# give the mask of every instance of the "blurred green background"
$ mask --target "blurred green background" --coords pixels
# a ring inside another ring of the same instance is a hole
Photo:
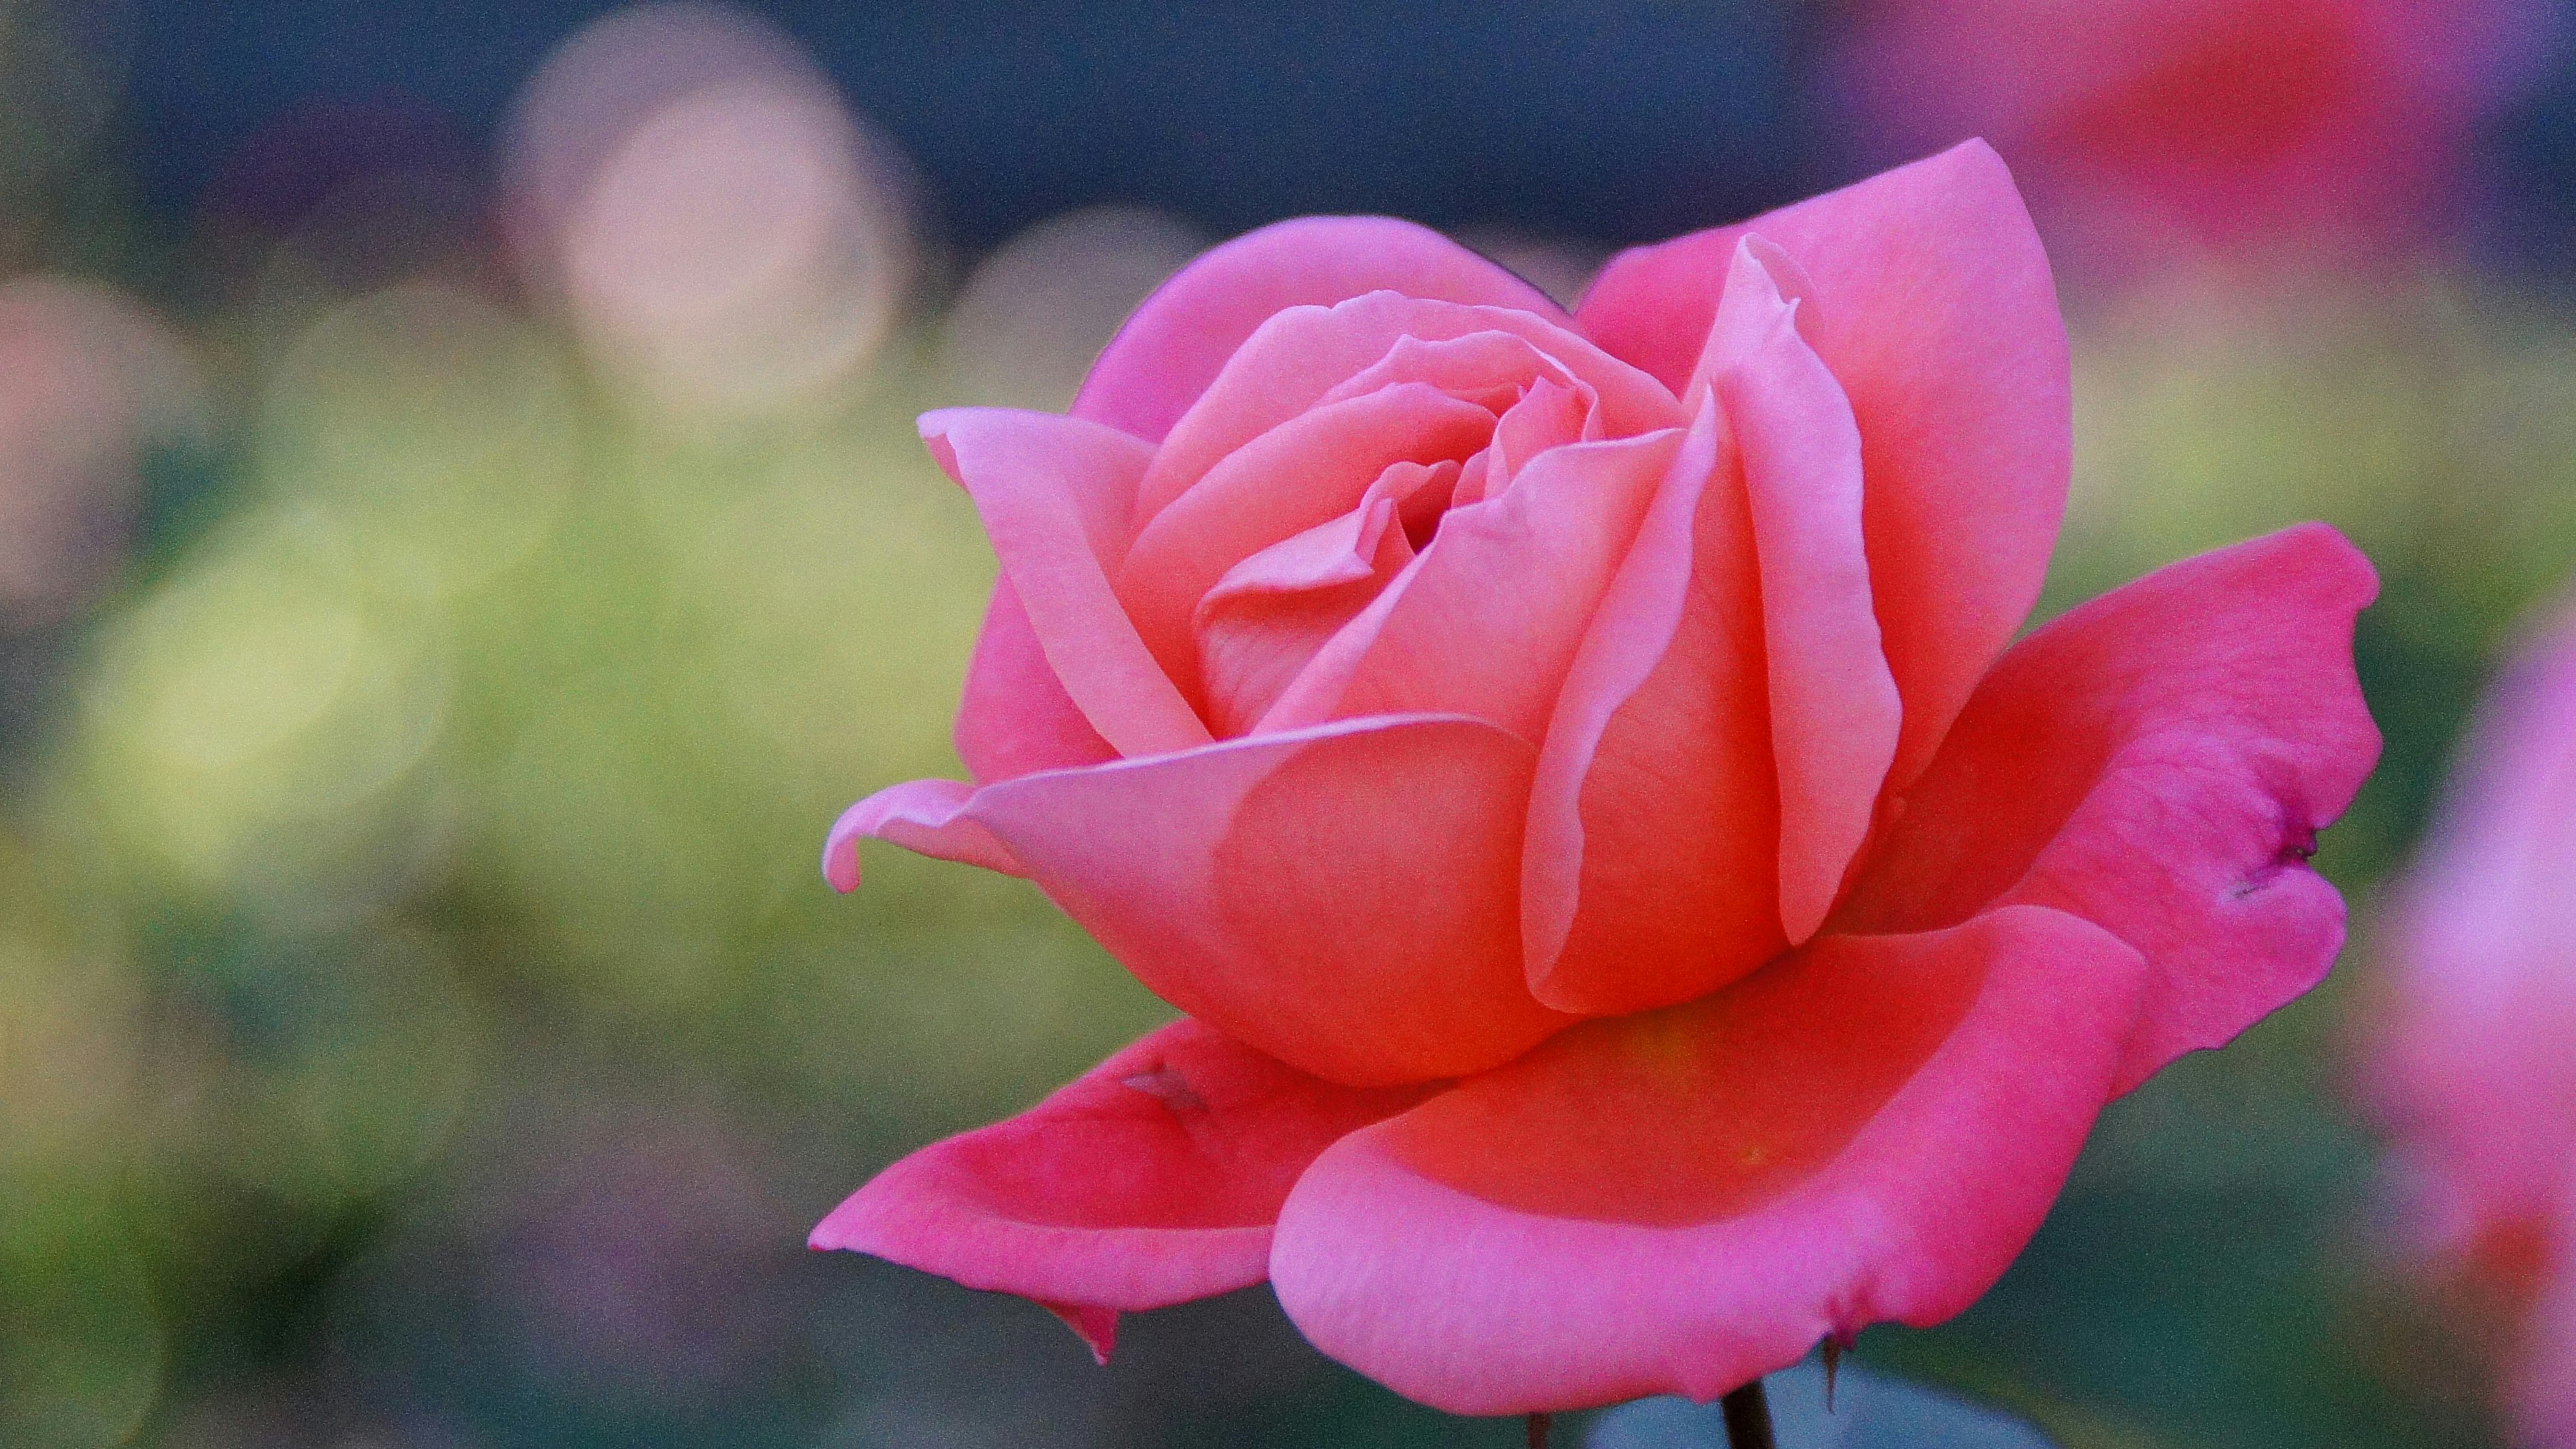
[[[835,899],[815,867],[833,813],[885,782],[958,771],[945,734],[994,564],[969,508],[914,441],[912,414],[961,400],[1058,407],[1126,307],[1213,236],[1294,209],[1377,206],[1427,216],[1569,296],[1608,248],[1857,175],[1815,68],[1844,12],[1819,6],[1649,7],[1590,34],[1607,75],[1694,23],[1714,122],[1680,174],[1670,149],[1587,171],[1661,91],[1527,120],[1554,92],[1505,96],[1504,157],[1498,192],[1472,146],[1420,145],[1373,169],[1295,129],[1317,82],[1246,66],[1197,84],[1198,141],[1114,108],[1122,64],[1112,8],[1046,10],[1025,65],[941,57],[954,12],[430,6],[344,52],[329,7],[0,4],[0,826],[0,1446],[1508,1445],[1520,1429],[1425,1412],[1325,1362],[1260,1291],[1130,1319],[1106,1370],[1043,1312],[853,1256],[804,1253],[807,1226],[885,1161],[1030,1102],[1168,1013],[1023,883],[872,849],[866,890]],[[2559,186],[2545,77],[2513,130],[2468,241],[2367,264],[2242,268],[2197,257],[2157,275],[2067,280],[2077,359],[2078,478],[2043,615],[2182,555],[2312,516],[2342,525],[2384,573],[2358,649],[2387,760],[2318,861],[2354,901],[2356,943],[2327,987],[2112,1108],[2040,1238],[1983,1305],[1939,1330],[1869,1332],[1861,1360],[2015,1405],[2078,1449],[2489,1444],[2489,1341],[2391,1268],[2345,1062],[2369,998],[2372,891],[2405,857],[2474,693],[2517,619],[2576,566],[2576,314],[2544,248],[2513,241]],[[1266,53],[1208,11],[1143,35],[1137,66]],[[1158,145],[1279,154],[1271,172],[1156,163]],[[1460,6],[1424,34],[1518,55]],[[1410,134],[1418,97],[1350,123]]]

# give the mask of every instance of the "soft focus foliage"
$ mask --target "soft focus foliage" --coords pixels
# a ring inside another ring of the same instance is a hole
[[[1676,32],[1664,6],[1590,19],[1573,62],[1505,13],[1227,28],[1216,7],[1101,33],[1098,6],[1056,6],[992,50],[891,8],[782,6],[796,40],[754,25],[726,52],[790,95],[747,118],[699,99],[660,129],[719,159],[746,134],[806,137],[677,237],[619,197],[686,194],[687,170],[642,168],[579,215],[643,229],[593,253],[606,280],[671,280],[682,294],[563,283],[502,115],[595,4],[346,10],[361,45],[311,7],[0,3],[0,284],[9,299],[70,296],[71,341],[30,371],[0,336],[0,460],[24,457],[23,400],[51,395],[141,421],[121,437],[84,421],[74,473],[0,472],[0,558],[15,568],[23,509],[103,502],[42,611],[0,610],[0,1443],[61,1446],[1497,1444],[1513,1427],[1436,1418],[1323,1364],[1258,1293],[1138,1318],[1106,1371],[1045,1315],[888,1268],[806,1255],[804,1227],[901,1148],[1019,1109],[1167,1015],[1027,887],[884,853],[862,898],[836,901],[813,874],[812,843],[855,783],[955,772],[945,730],[994,565],[967,504],[919,451],[911,414],[952,403],[1057,403],[1104,328],[1200,240],[1294,211],[1388,206],[1490,234],[1555,268],[1819,187],[1788,41],[1836,7],[1720,5]],[[2383,571],[2359,648],[2386,762],[2319,859],[2369,929],[2374,883],[2407,848],[2497,641],[2576,561],[2576,322],[2558,282],[2442,252],[2393,278],[2312,271],[2259,290],[2195,271],[2115,301],[2074,287],[2077,496],[2044,611],[2187,553],[2313,515],[2351,532]],[[2071,1446],[2358,1446],[2488,1441],[2486,1358],[2395,1286],[2363,1221],[2373,1147],[2334,1084],[2338,1029],[2371,967],[2364,948],[2316,996],[2112,1108],[2035,1246],[1981,1307],[1938,1331],[1869,1333],[1859,1359],[2014,1404]],[[2548,218],[2569,107],[2557,89],[2509,117],[2501,195]],[[719,226],[828,215],[903,228],[910,257],[788,246],[747,257]],[[818,125],[801,42],[876,122]],[[1147,105],[1128,64],[1192,76],[1170,113]],[[1026,220],[1105,204],[990,252]],[[1589,215],[1616,234],[1539,244]],[[552,181],[582,195],[596,145]],[[1292,62],[1329,51],[1320,99]]]

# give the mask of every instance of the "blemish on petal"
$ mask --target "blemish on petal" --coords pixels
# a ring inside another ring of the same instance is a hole
[[[1122,1078],[1122,1085],[1155,1098],[1175,1112],[1204,1112],[1208,1110],[1208,1103],[1197,1094],[1182,1075],[1166,1064],[1159,1064],[1150,1071]]]
[[[2305,869],[2318,850],[2318,831],[2314,825],[2301,823],[2285,826],[2282,840],[2271,859],[2251,872],[2229,890],[2229,899],[2240,901],[2268,887],[2286,871]]]

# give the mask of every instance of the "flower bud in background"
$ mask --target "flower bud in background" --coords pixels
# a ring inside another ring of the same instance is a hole
[[[2514,1346],[2502,1376],[2522,1442],[2550,1449],[2576,1446],[2576,611],[2563,607],[2528,642],[2493,689],[2452,778],[2450,795],[2397,901],[2385,938],[2385,995],[2367,1086],[2396,1138],[2391,1160],[2405,1245],[2432,1267],[2459,1276],[2514,1319],[2503,1337]]]
[[[138,467],[148,446],[194,428],[202,385],[195,363],[174,333],[141,306],[109,288],[48,275],[30,275],[0,285],[0,477],[0,634],[57,622],[87,599],[113,569],[125,542],[135,502]]]

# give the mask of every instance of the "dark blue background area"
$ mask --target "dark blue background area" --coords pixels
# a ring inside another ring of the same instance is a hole
[[[973,249],[1069,207],[1108,200],[1156,205],[1223,232],[1306,211],[1390,211],[1444,226],[1496,221],[1611,240],[1646,239],[1743,215],[1796,194],[1812,166],[1794,80],[1799,23],[1788,0],[1549,0],[1513,5],[996,3],[856,6],[817,0],[745,6],[780,23],[911,156],[952,239]],[[394,7],[300,0],[236,4],[144,0],[131,80],[132,117],[147,196],[161,209],[188,210],[234,151],[274,117],[308,105],[410,100],[446,115],[467,138],[486,141],[518,88],[559,41],[612,6],[581,0],[422,0]]]
[[[2576,270],[2576,43],[2563,43],[2540,81],[2513,101],[2487,126],[2480,149],[2487,180],[2485,239],[2492,259],[2521,271],[2562,275]],[[2576,37],[2576,13],[2562,13],[2560,33]],[[2576,12],[2576,4],[2561,4],[2561,12]]]

